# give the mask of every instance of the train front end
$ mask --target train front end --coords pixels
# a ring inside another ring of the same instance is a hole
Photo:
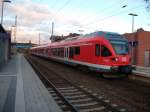
[[[112,70],[118,69],[116,70],[120,73],[124,73],[128,74],[132,72],[131,59],[131,57],[129,53],[129,49],[128,42],[124,40],[120,41],[119,39],[119,41],[115,40],[111,40],[110,42],[114,50],[116,55],[112,58],[113,62],[112,63]]]
[[[114,52],[114,56],[110,59],[112,60],[111,63],[111,67],[112,65],[111,70],[113,71],[117,71],[119,73],[130,74],[132,72],[131,57],[129,51],[129,47],[128,40],[123,37],[122,35],[112,34],[110,35],[109,33],[108,38],[108,39],[111,45]]]

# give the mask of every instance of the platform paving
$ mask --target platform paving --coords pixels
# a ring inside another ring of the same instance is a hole
[[[19,54],[17,55],[12,57],[8,64],[7,64],[1,69],[0,70],[0,112],[61,112],[61,110],[60,108],[53,99],[52,97],[42,83],[30,65],[24,57],[23,54]]]
[[[136,69],[137,70],[133,70],[133,74],[134,73],[141,76],[145,77],[150,78],[150,67],[136,66],[135,65]]]

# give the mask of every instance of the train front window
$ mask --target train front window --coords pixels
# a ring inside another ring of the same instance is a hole
[[[108,57],[112,55],[110,51],[106,46],[102,45],[101,48],[101,56],[104,57]]]
[[[125,41],[111,41],[111,43],[116,53],[117,54],[124,55],[129,53],[128,43]]]

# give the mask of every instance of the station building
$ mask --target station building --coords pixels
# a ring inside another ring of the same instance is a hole
[[[5,62],[7,62],[10,56],[10,51],[11,37],[11,32],[7,31],[3,28],[1,24],[0,25],[0,66]]]
[[[33,47],[37,46],[37,44],[34,44],[30,42],[28,43],[11,43],[11,50],[12,54],[16,54],[18,52],[25,52],[23,53],[28,52],[29,49]]]
[[[139,66],[150,66],[150,31],[146,31],[141,28],[136,31],[137,32],[131,33],[125,33],[124,35],[129,41],[130,48],[130,52],[132,59],[131,57],[132,63],[133,64]]]

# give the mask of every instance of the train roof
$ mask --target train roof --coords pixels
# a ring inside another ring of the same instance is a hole
[[[93,38],[98,36],[106,38],[108,40],[126,40],[126,38],[122,37],[124,36],[118,33],[112,32],[101,31],[97,31],[92,33],[91,33],[80,36],[70,38],[64,39],[66,40],[61,41],[61,43],[66,42],[78,40],[85,38]]]
[[[33,47],[30,49],[42,48],[46,48],[50,46],[50,44],[42,44],[44,45],[35,46],[37,47]]]
[[[35,47],[31,48],[34,49],[38,48],[38,49],[42,48],[46,48],[50,46],[60,45],[60,46],[64,44],[73,43],[75,42],[76,44],[76,42],[81,40],[84,41],[95,40],[95,38],[105,38],[107,40],[112,42],[116,40],[117,41],[127,41],[127,39],[122,35],[118,33],[112,32],[101,31],[97,31],[95,32],[83,35],[70,38],[67,38],[59,42],[55,42],[50,44],[42,45]]]

